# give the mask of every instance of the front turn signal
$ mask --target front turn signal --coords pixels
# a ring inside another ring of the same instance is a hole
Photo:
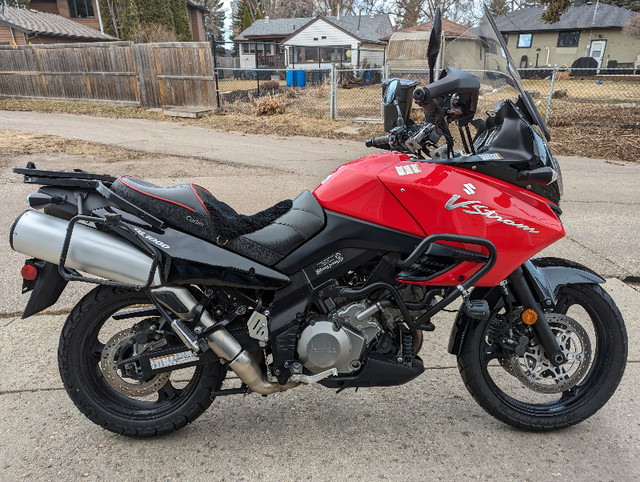
[[[530,309],[527,309],[522,312],[521,317],[522,321],[527,325],[532,325],[536,323],[538,319],[538,315],[537,314],[534,310]]]

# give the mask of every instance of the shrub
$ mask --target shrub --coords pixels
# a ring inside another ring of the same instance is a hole
[[[279,89],[280,85],[278,81],[265,81],[260,84],[260,89],[266,91],[274,91]]]
[[[269,96],[260,98],[255,101],[254,114],[256,116],[266,116],[280,114],[284,114],[285,110],[285,104],[284,100],[282,96],[276,95],[278,96]]]

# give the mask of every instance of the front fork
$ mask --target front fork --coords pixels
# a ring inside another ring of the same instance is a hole
[[[536,320],[531,326],[534,332],[538,338],[549,360],[553,365],[558,366],[566,362],[566,358],[562,351],[552,330],[544,315],[543,309],[541,307],[525,278],[523,269],[520,267],[509,276],[509,281],[514,293],[522,304],[523,310],[530,309],[534,311],[537,316]]]

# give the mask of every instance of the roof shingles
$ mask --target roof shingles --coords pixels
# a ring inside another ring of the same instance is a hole
[[[0,10],[0,23],[14,28],[32,35],[40,35],[87,40],[118,40],[111,36],[104,34],[99,31],[59,15],[11,7],[6,7]]]
[[[634,12],[612,5],[600,3],[588,4],[573,4],[560,18],[558,22],[550,24],[543,22],[540,18],[544,11],[541,7],[532,7],[520,9],[498,17],[495,20],[500,32],[525,32],[571,30],[586,29],[620,28],[634,16]]]
[[[360,16],[351,15],[342,17],[330,16],[319,17],[363,41],[378,42],[384,37],[392,34],[392,26],[388,15]],[[245,41],[260,37],[289,37],[316,19],[312,18],[283,18],[281,19],[261,19],[254,22],[251,26],[236,37],[236,41]]]

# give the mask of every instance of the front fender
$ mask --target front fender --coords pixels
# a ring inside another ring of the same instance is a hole
[[[595,272],[575,262],[559,258],[545,257],[547,258],[533,258],[525,263],[522,267],[527,277],[532,283],[538,298],[546,306],[554,304],[560,287],[572,284],[601,284],[606,281]],[[465,342],[471,335],[479,323],[460,311],[455,320],[450,337],[448,348],[449,353],[459,355]],[[502,307],[502,301],[501,290],[497,287],[492,288],[475,288],[472,293],[471,299],[486,299],[492,311],[492,315]]]

